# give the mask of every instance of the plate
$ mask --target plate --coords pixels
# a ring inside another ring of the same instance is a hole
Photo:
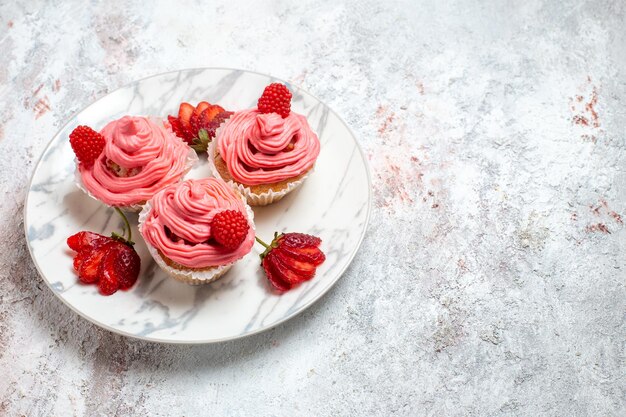
[[[36,166],[30,185],[25,206],[24,221],[29,250],[38,271],[55,295],[77,313],[105,329],[131,337],[167,343],[207,343],[230,340],[257,333],[277,325],[300,313],[325,294],[342,275],[358,250],[367,227],[371,204],[371,183],[364,155],[351,131],[338,115],[312,95],[286,82],[293,94],[292,110],[306,115],[311,126],[318,134],[321,142],[321,152],[314,171],[300,188],[273,205],[254,208],[257,235],[269,240],[275,231],[296,231],[320,236],[327,259],[319,268],[315,278],[284,294],[274,293],[264,275],[258,255],[262,248],[258,244],[220,280],[205,286],[189,286],[167,277],[152,260],[137,230],[137,216],[131,214],[137,250],[142,260],[142,268],[138,282],[130,291],[120,291],[109,297],[100,296],[96,286],[80,284],[72,268],[72,252],[66,247],[66,238],[82,229],[108,234],[121,228],[121,222],[112,209],[95,201],[78,189],[74,182],[74,156],[69,143],[69,134],[77,125],[84,124],[99,130],[109,121],[127,115],[176,115],[181,100],[194,103],[204,100],[217,103],[230,110],[239,110],[256,106],[256,101],[266,85],[280,80],[270,76],[242,70],[206,68],[185,70],[156,75],[127,85],[101,98],[76,115],[53,137]],[[188,179],[210,176],[205,156],[189,174]]]

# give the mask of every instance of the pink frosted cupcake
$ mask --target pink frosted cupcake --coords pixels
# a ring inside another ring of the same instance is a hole
[[[174,135],[169,125],[157,118],[126,116],[109,123],[98,134],[90,129],[80,125],[70,136],[70,140],[80,162],[77,166],[77,181],[80,187],[96,199],[110,206],[139,210],[144,203],[156,193],[169,185],[180,181],[198,159],[195,152]],[[95,157],[88,161],[81,157],[80,151],[99,140],[105,142],[102,149],[94,145],[92,152]],[[81,130],[82,137],[78,137],[78,129],[88,129],[91,133],[93,143],[85,138],[90,135]]]
[[[156,263],[173,278],[192,285],[209,283],[221,277],[234,263],[250,252],[254,242],[255,231],[252,211],[240,194],[218,178],[207,178],[200,180],[188,180],[170,186],[158,193],[147,202],[139,216],[139,229]]]
[[[214,175],[224,180],[243,194],[250,205],[266,205],[279,200],[302,184],[307,175],[311,171],[320,152],[320,143],[317,136],[310,127],[305,116],[290,111],[291,94],[283,84],[272,84],[265,89],[257,108],[237,112],[220,128],[216,138],[209,147],[208,152],[209,165]]]

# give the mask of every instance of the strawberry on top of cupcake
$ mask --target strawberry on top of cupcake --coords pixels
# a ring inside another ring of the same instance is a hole
[[[304,116],[291,111],[291,93],[284,84],[274,83],[266,87],[258,102],[257,108],[235,112],[218,131],[217,138],[209,147],[209,161],[212,165],[214,173],[234,186],[245,195],[250,205],[266,205],[278,200],[301,184],[305,176],[313,167],[320,151],[320,142]]]
[[[106,125],[99,133],[86,126],[78,126],[70,135],[70,142],[78,161],[78,182],[90,195],[108,205],[118,207],[135,207],[142,204],[163,188],[182,179],[197,160],[197,156],[188,146],[175,136],[169,125],[158,119],[136,116],[125,116]]]

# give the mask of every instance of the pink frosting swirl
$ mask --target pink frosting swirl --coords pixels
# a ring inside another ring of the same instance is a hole
[[[288,117],[283,119],[280,115],[274,113],[262,114],[256,108],[237,112],[222,126],[217,144],[220,155],[224,160],[232,177],[238,182],[247,185],[268,184],[278,182],[300,175],[311,169],[320,151],[320,144],[317,135],[313,132],[304,116],[291,112]]]
[[[81,179],[85,187],[94,197],[111,206],[126,206],[145,202],[157,192],[167,186],[178,181],[190,168],[188,160],[190,148],[174,135],[169,126],[158,120],[142,117],[126,116],[109,123],[100,131],[106,141],[104,150],[91,168],[79,167]],[[126,171],[132,171],[132,176],[119,176],[106,166],[111,161]]]
[[[229,187],[223,180],[215,178],[206,178],[199,180],[188,180],[172,185],[155,195],[149,203],[152,207],[140,229],[146,242],[158,249],[167,257],[184,266],[192,268],[202,268],[229,264],[241,258],[251,251],[254,241],[254,230],[252,225],[245,239],[236,250],[229,250],[211,241],[211,223],[214,216],[221,211],[234,210],[241,212],[248,218],[246,207],[240,195]],[[172,234],[179,238],[173,239]]]

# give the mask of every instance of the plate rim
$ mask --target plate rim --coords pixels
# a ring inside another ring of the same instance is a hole
[[[293,83],[266,73],[236,68],[224,67],[192,67],[162,72],[131,81],[95,99],[88,104],[72,114],[50,139],[37,160],[29,180],[23,211],[23,221],[26,244],[32,261],[40,277],[55,296],[59,300],[82,318],[95,325],[112,333],[138,340],[156,343],[175,345],[201,345],[222,343],[252,336],[272,329],[299,315],[325,296],[336,284],[351,264],[362,244],[368,229],[372,208],[372,184],[370,168],[366,155],[351,128],[338,113],[324,102],[307,90]],[[363,161],[367,180],[367,209],[364,222],[364,226],[355,248],[350,255],[347,263],[338,273],[336,278],[316,297],[288,315],[273,323],[261,327],[251,332],[223,338],[186,341],[182,340],[173,340],[147,336],[140,336],[110,326],[100,322],[87,315],[72,305],[53,289],[33,254],[33,250],[28,234],[28,223],[27,217],[28,203],[32,188],[32,183],[43,159],[56,137],[69,125],[70,121],[74,119],[88,107],[119,90],[152,78],[169,74],[196,71],[200,72],[204,70],[216,70],[239,71],[265,76],[290,85],[306,93],[325,106],[341,122],[351,135]]]

